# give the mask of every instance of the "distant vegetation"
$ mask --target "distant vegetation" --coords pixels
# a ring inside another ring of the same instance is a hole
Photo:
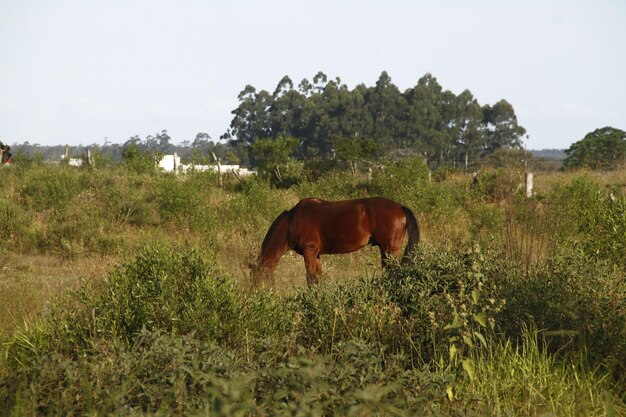
[[[522,164],[536,169],[585,168],[606,170],[622,167],[626,160],[626,132],[612,127],[606,127],[589,133],[566,150],[552,149],[522,151],[522,143],[526,130],[518,122],[513,106],[504,99],[492,104],[480,104],[468,89],[457,95],[443,88],[432,74],[424,74],[413,87],[401,92],[385,71],[373,86],[359,85],[351,89],[338,78],[331,79],[320,71],[311,80],[303,79],[296,87],[289,76],[283,77],[272,92],[248,85],[238,94],[239,104],[232,112],[233,118],[227,131],[217,141],[204,132],[174,145],[166,129],[143,138],[135,135],[121,143],[110,143],[106,137],[104,145],[75,146],[70,149],[70,157],[82,157],[88,147],[100,164],[121,163],[141,154],[153,159],[166,154],[177,153],[184,163],[215,163],[217,157],[221,162],[261,168],[265,172],[272,171],[277,179],[282,176],[280,165],[289,166],[290,175],[300,176],[303,162],[317,163],[319,171],[342,164],[354,172],[360,167],[370,167],[412,156],[422,158],[430,169],[475,169],[484,166],[509,166]],[[66,151],[64,146],[43,146],[26,142],[12,145],[16,163],[36,159],[59,161]]]
[[[565,168],[585,168],[607,170],[611,170],[626,167],[626,132],[610,127],[605,127],[589,133],[582,139],[576,142],[568,149],[565,152],[567,156],[564,161]]]

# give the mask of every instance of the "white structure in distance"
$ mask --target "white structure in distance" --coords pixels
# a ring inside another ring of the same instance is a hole
[[[221,173],[225,173],[234,172],[240,176],[244,176],[256,174],[256,172],[243,168],[238,165],[228,165],[222,164],[218,169],[218,165],[208,165],[180,164],[180,157],[175,154],[169,154],[162,157],[158,164],[158,167],[165,172],[178,172],[187,173],[191,171],[200,172],[212,171],[216,172],[221,171]]]

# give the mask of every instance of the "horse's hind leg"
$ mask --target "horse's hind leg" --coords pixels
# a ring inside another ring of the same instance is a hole
[[[312,249],[308,249],[303,252],[307,276],[307,283],[309,287],[318,283],[318,279],[321,272],[321,266],[318,255],[317,251]]]
[[[390,265],[393,258],[399,259],[401,251],[401,246],[398,244],[380,244],[379,246],[381,257],[381,264],[383,269],[388,268]]]

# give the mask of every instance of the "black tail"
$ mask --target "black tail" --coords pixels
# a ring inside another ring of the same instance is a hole
[[[403,263],[409,260],[412,252],[419,241],[420,237],[420,233],[418,223],[416,218],[413,212],[409,208],[402,206],[402,209],[405,214],[406,220],[406,231],[408,235],[408,241],[403,257]]]

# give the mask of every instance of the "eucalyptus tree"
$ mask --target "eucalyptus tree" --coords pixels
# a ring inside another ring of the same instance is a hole
[[[231,122],[229,131],[226,136],[228,138],[233,138],[246,144],[251,145],[258,138],[265,138],[271,136],[271,126],[270,109],[273,103],[273,97],[266,90],[262,90],[257,93],[255,87],[248,85],[238,94],[239,103],[238,107],[231,113],[235,116]]]
[[[292,81],[288,76],[284,76],[278,84],[272,95],[272,104],[269,109],[270,125],[271,136],[275,137],[279,135],[300,137],[302,129],[302,114],[306,97],[301,93],[295,89]]]
[[[372,137],[376,139],[382,146],[396,146],[401,145],[402,139],[402,120],[403,112],[406,107],[406,101],[396,86],[392,83],[390,78],[386,71],[383,71],[379,77],[374,87],[369,89],[366,104],[369,110],[373,120],[373,126]]]
[[[405,113],[404,134],[407,145],[424,155],[426,160],[433,158],[433,156],[438,157],[440,163],[445,150],[451,145],[450,122],[450,103],[454,102],[455,97],[450,91],[444,91],[438,80],[429,73],[419,79],[416,86],[405,91],[404,95],[407,105]]]
[[[457,96],[456,101],[455,114],[452,122],[454,137],[454,141],[453,163],[462,162],[467,169],[471,158],[479,159],[485,146],[485,140],[486,136],[483,121],[483,114],[481,106],[470,91],[466,89],[462,93]]]
[[[486,136],[485,153],[490,153],[500,148],[522,148],[522,138],[526,131],[523,127],[518,124],[516,115],[512,105],[503,99],[491,106],[486,104],[482,109]]]

